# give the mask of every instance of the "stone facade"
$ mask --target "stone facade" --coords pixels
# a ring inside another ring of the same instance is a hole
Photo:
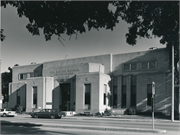
[[[169,68],[169,59],[168,50],[161,48],[163,49],[147,50],[149,51],[119,54],[111,54],[79,58],[46,62],[39,64],[35,64],[13,67],[13,81],[10,85],[9,94],[10,92],[9,107],[13,107],[17,104],[23,105],[27,112],[32,110],[32,108],[52,108],[59,109],[63,111],[74,111],[77,113],[90,113],[103,112],[107,108],[114,108],[121,109],[133,107],[139,112],[147,112],[151,110],[150,98],[149,97],[152,82],[155,82],[155,88],[156,92],[155,99],[155,111],[157,112],[170,113],[171,107],[171,74]]]

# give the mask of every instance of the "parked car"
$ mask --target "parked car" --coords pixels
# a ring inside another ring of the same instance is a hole
[[[31,112],[31,114],[30,115],[34,118],[52,118],[50,119],[59,118],[59,120],[62,116],[61,112],[59,110],[55,109],[43,109],[39,111],[35,111]]]
[[[12,116],[13,117],[17,115],[15,111],[11,111],[11,109],[7,108],[3,108],[5,109],[0,109],[0,116],[7,117],[8,116]]]

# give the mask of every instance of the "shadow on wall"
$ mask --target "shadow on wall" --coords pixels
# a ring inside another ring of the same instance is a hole
[[[52,107],[53,109],[57,109],[61,111],[60,104],[60,100],[59,102],[60,98],[60,92],[59,94],[60,90],[60,86],[59,85],[53,89],[52,92]]]
[[[14,92],[9,95],[9,97],[8,108],[12,109],[16,108],[14,107],[19,104],[19,105],[23,107],[23,110],[27,109],[26,108],[26,84],[23,85],[15,90]],[[18,85],[17,86],[18,88]]]
[[[157,70],[153,70],[154,73],[154,71],[157,72],[167,72],[169,68],[169,58],[167,54],[166,55],[167,51],[166,49],[159,49],[155,50],[150,50],[144,53],[143,55],[139,56],[137,55],[141,55],[139,53],[135,54],[132,53],[132,56],[131,53],[126,56],[119,56],[122,61],[122,63],[115,67],[114,72],[113,70],[113,75],[120,75],[125,74],[123,75],[129,74],[129,70],[126,74],[124,71],[124,64],[129,63],[133,63],[146,62],[155,60],[155,61],[157,60],[158,61],[157,66],[158,66]],[[139,70],[134,70],[133,74],[134,73],[135,74],[140,71]],[[143,71],[142,71],[141,69],[141,73],[146,72],[148,71],[147,70]],[[151,72],[151,70],[150,70],[147,72]],[[124,55],[126,55],[125,53]],[[138,56],[135,56],[136,55]]]
[[[43,64],[41,64],[41,65],[34,69],[34,77],[37,77],[42,76],[43,72]]]

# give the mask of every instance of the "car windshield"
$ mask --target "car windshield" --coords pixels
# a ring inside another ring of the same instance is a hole
[[[3,109],[1,109],[1,112],[5,110]]]

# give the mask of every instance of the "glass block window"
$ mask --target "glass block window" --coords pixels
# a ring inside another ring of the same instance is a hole
[[[148,62],[142,62],[142,67],[140,68],[144,69],[148,69]]]
[[[30,77],[34,77],[34,73],[30,73]]]
[[[131,70],[137,70],[137,63],[131,63]]]
[[[156,67],[156,61],[150,61],[149,64],[149,69],[155,69]]]
[[[130,71],[130,64],[124,64],[124,70],[128,71],[129,69]]]

